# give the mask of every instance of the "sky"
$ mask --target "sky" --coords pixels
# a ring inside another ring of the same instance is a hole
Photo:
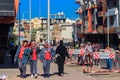
[[[71,19],[75,19],[79,16],[76,14],[75,15],[75,11],[78,9],[79,5],[75,3],[75,0],[50,0],[50,14],[57,14],[59,12],[64,12],[64,13],[66,17]],[[32,18],[39,17],[43,17],[47,18],[47,1],[49,0],[31,0],[32,2],[31,7],[32,5],[31,12],[32,12],[31,15]],[[23,19],[21,18],[28,19],[29,19],[29,0],[20,0],[20,4],[21,2],[19,9],[20,7],[20,18]]]

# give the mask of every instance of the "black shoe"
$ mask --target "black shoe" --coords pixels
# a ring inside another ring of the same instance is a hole
[[[43,77],[46,78],[47,76],[48,75],[44,74]]]
[[[28,76],[24,75],[21,75],[21,78],[26,78]]]
[[[61,73],[58,73],[58,76],[61,76]]]

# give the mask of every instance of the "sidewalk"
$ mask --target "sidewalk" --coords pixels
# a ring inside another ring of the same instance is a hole
[[[16,76],[19,75],[19,70],[16,68],[4,68],[0,69],[0,74],[6,74],[8,76],[8,80],[96,80],[92,78],[92,77],[84,75],[83,73],[70,68],[66,66],[65,69],[65,75],[62,77],[61,77],[56,74],[57,72],[57,65],[53,63],[51,63],[51,69],[50,67],[51,71],[50,70],[51,75],[50,78],[44,78],[42,75],[41,77],[42,73],[43,75],[42,64],[38,62],[38,73],[40,74],[37,79],[31,78],[30,76],[26,77],[28,78],[22,79]],[[27,74],[30,74],[29,64],[28,66],[27,64]]]
[[[5,63],[6,62],[4,65],[0,64],[0,75],[3,74],[7,75],[8,76],[8,80],[120,80],[120,73],[94,73],[90,74],[90,73],[83,74],[82,70],[82,66],[76,66],[75,64],[72,66],[71,66],[68,64],[65,65],[65,75],[62,77],[61,77],[56,74],[57,72],[57,64],[53,63],[51,63],[51,66],[50,71],[51,75],[50,78],[45,78],[42,76],[43,72],[42,65],[38,60],[38,73],[39,75],[37,79],[31,78],[29,75],[27,78],[23,79],[19,77],[16,77],[19,75],[19,71],[18,68],[13,68],[10,63],[10,57],[8,54],[6,57]],[[30,67],[31,66],[27,65],[27,74],[30,75]]]
[[[3,74],[7,75],[8,76],[8,80],[96,80],[92,78],[92,77],[84,75],[82,72],[78,71],[75,70],[67,66],[65,66],[65,75],[62,77],[61,77],[56,74],[57,72],[57,64],[53,63],[51,63],[50,74],[51,74],[50,78],[45,78],[42,76],[41,75],[43,74],[42,63],[41,64],[38,60],[38,73],[39,75],[37,79],[31,78],[29,75],[27,78],[23,79],[19,77],[16,77],[19,75],[19,71],[18,68],[14,67],[13,68],[11,64],[10,60],[11,62],[10,56],[7,52],[6,55],[5,63],[4,64],[0,64],[0,75]],[[27,74],[30,75],[30,67],[31,66],[27,65]]]

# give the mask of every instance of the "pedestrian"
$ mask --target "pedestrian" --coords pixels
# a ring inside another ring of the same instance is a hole
[[[15,46],[11,46],[10,52],[9,52],[11,56],[11,61],[13,67],[14,64],[14,58],[16,51],[16,50]]]
[[[49,79],[50,75],[50,72],[49,74],[50,70],[50,64],[54,56],[54,52],[53,48],[51,48],[49,44],[47,42],[43,45],[45,46],[41,49],[40,56],[40,60],[43,64],[44,77],[46,78],[47,76]]]
[[[63,76],[64,74],[64,64],[66,57],[67,56],[69,60],[69,55],[67,49],[64,45],[62,40],[60,40],[60,44],[59,45],[56,49],[56,57],[58,68],[58,74],[59,76]]]
[[[78,55],[78,65],[80,65],[84,64],[84,60],[85,52],[85,48],[83,44],[81,44],[80,51],[80,53]]]
[[[88,42],[85,47],[86,52],[85,55],[86,53],[85,60],[86,58],[86,63],[91,65],[92,67],[93,63],[92,57],[93,49],[93,48],[90,42]]]
[[[16,52],[16,54],[14,60],[15,63],[18,62],[18,66],[20,71],[20,77],[22,78],[26,78],[26,67],[28,60],[28,56],[30,53],[30,49],[28,47],[28,41],[26,40],[24,40],[21,46],[19,46]]]
[[[40,49],[39,49],[34,41],[31,42],[31,46],[30,49],[31,47],[30,58],[30,65],[31,77],[33,77],[37,78],[38,77],[37,70],[37,64],[38,56],[40,52]]]
[[[111,70],[112,68],[112,60],[110,58],[106,59],[106,61],[107,69]],[[110,53],[112,49],[109,47],[108,46],[105,50],[106,53]]]

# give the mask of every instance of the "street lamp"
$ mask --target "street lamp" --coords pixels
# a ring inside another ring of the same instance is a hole
[[[49,46],[50,44],[50,0],[48,0],[48,18],[47,22],[48,20],[47,24],[48,28],[47,29],[47,33],[48,41],[47,39]]]
[[[107,22],[107,45],[109,48],[109,9],[108,11]],[[107,7],[107,9],[108,9],[108,8]]]
[[[32,31],[31,26],[31,0],[29,0],[29,17],[30,21],[29,25],[30,29],[29,41],[31,41],[31,29]]]
[[[109,48],[109,33],[110,35],[109,28],[110,30],[109,26],[110,28],[109,17],[110,15],[108,6],[106,6],[107,10],[107,13],[105,14],[107,17],[107,45]]]
[[[21,3],[19,1],[19,46],[20,44],[20,23],[21,25],[20,16],[20,7]]]

